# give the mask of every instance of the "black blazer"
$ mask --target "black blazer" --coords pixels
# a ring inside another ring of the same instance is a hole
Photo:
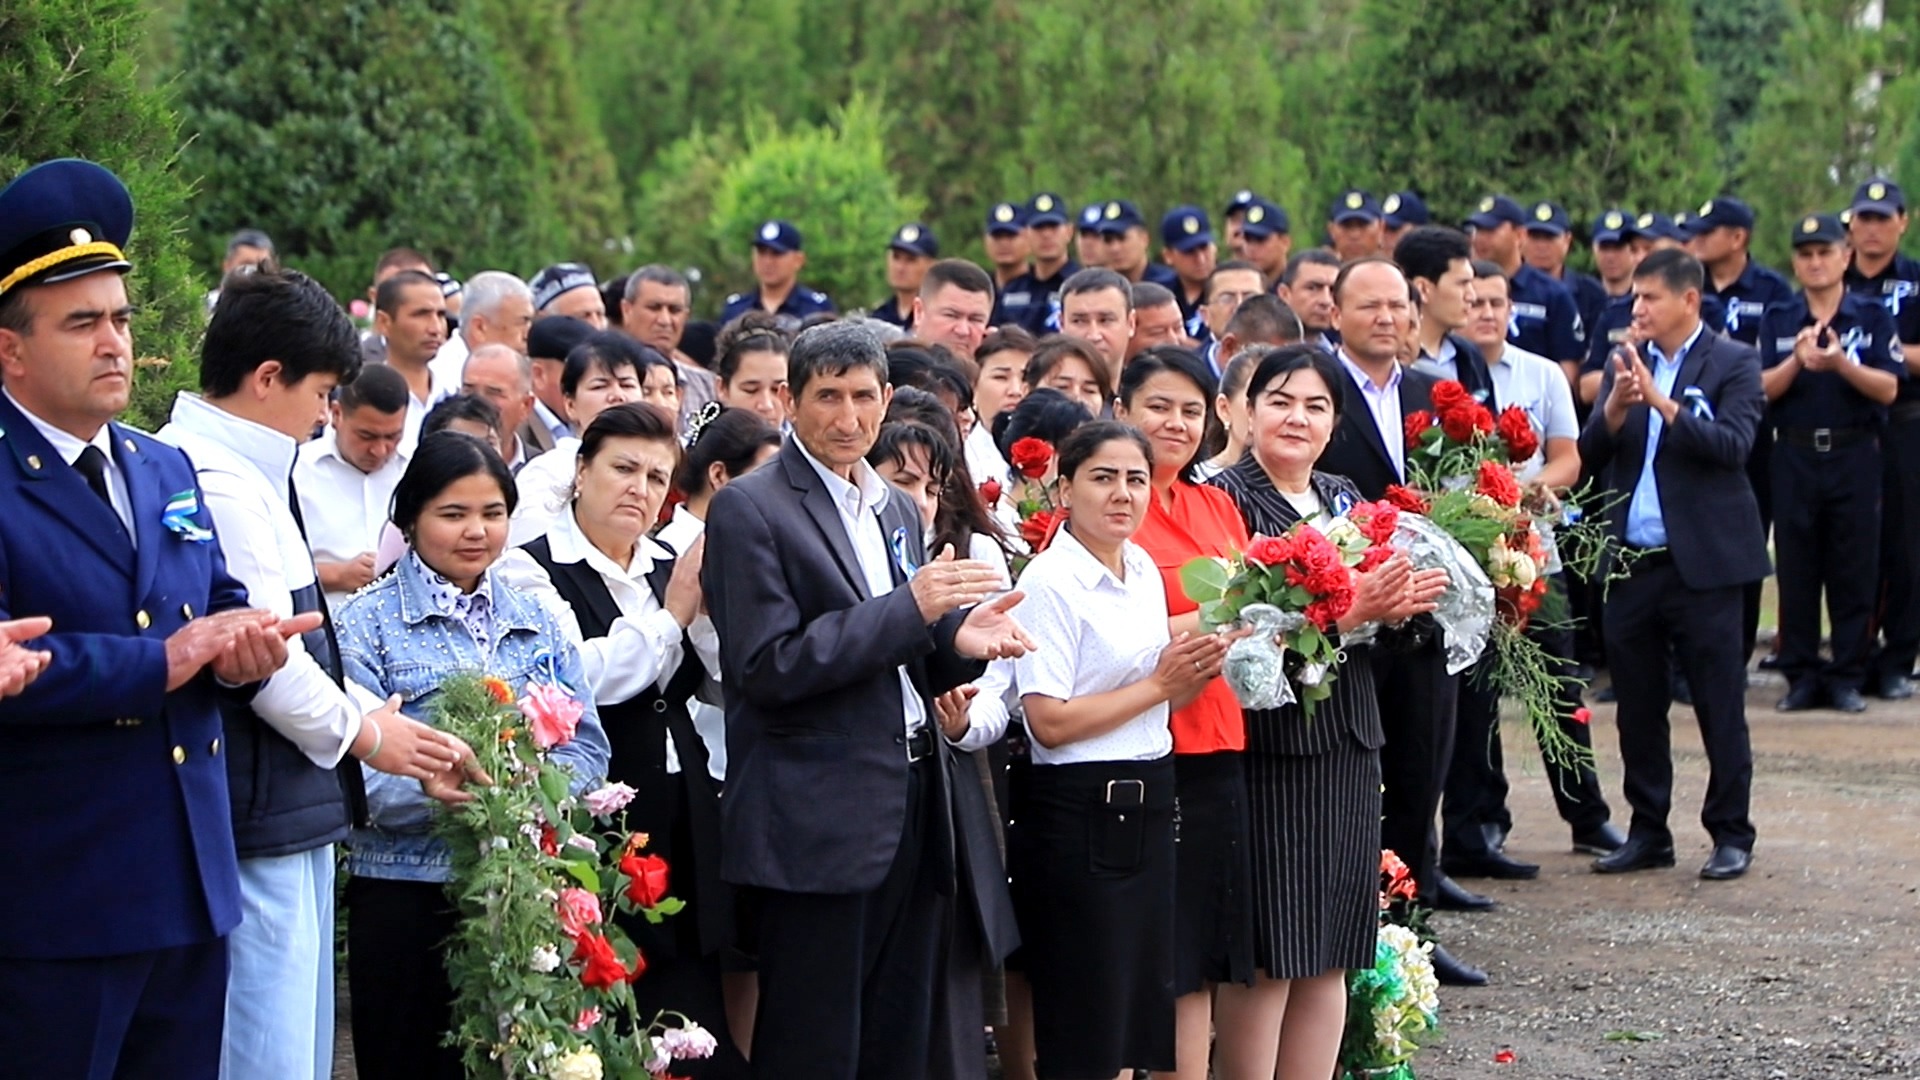
[[[1404,442],[1404,431],[1380,432],[1365,402],[1360,386],[1342,364],[1345,381],[1341,417],[1316,465],[1319,470],[1349,479],[1365,500],[1381,498],[1387,486],[1404,482],[1389,457],[1385,437]],[[1402,418],[1417,410],[1432,408],[1431,391],[1438,381],[1428,374],[1404,368],[1400,373],[1399,394]]]
[[[1672,422],[1663,426],[1653,464],[1670,553],[1684,585],[1697,590],[1753,583],[1772,572],[1756,499],[1745,469],[1765,407],[1757,350],[1707,329],[1683,361],[1673,386],[1676,401],[1690,388],[1698,388],[1710,405],[1711,417],[1698,415],[1684,403]],[[1624,499],[1609,515],[1609,528],[1624,543],[1628,506],[1645,462],[1649,406],[1632,407],[1618,433],[1608,432],[1603,409],[1596,405],[1578,441],[1583,462],[1600,476],[1602,485]],[[1595,402],[1604,403],[1614,383],[1610,364]]]
[[[1491,411],[1497,413],[1499,408],[1490,369],[1480,348],[1457,333],[1450,332],[1443,336],[1455,346],[1454,360],[1458,381],[1479,401]]]

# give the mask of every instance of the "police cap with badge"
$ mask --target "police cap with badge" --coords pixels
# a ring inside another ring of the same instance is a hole
[[[1904,214],[1906,210],[1903,192],[1898,185],[1884,178],[1874,178],[1860,185],[1856,190],[1852,203],[1848,209],[1848,216],[1862,214],[1892,217]]]
[[[1055,193],[1049,192],[1041,192],[1032,197],[1026,209],[1026,224],[1034,228],[1068,224],[1070,212],[1065,200]]]
[[[1350,189],[1334,200],[1327,219],[1338,226],[1356,222],[1375,222],[1385,219],[1381,206],[1373,196],[1359,189]]]
[[[1285,210],[1268,200],[1256,198],[1246,211],[1242,223],[1242,233],[1247,239],[1260,240],[1277,235],[1286,235],[1290,233],[1290,222]]]
[[[1610,208],[1599,215],[1595,220],[1592,230],[1592,241],[1596,244],[1612,244],[1623,243],[1632,237],[1633,233],[1635,215],[1625,209],[1617,208]]]
[[[1571,219],[1565,208],[1552,201],[1541,201],[1534,206],[1525,225],[1527,232],[1557,237],[1564,235],[1571,231]]]
[[[939,245],[937,239],[931,229],[923,223],[913,222],[901,226],[895,233],[889,243],[889,251],[899,251],[925,258],[934,259],[939,258]]]
[[[1023,208],[1018,204],[1010,202],[1001,202],[994,205],[988,212],[985,224],[986,235],[1004,235],[1018,233],[1024,229],[1027,223],[1027,216]]]
[[[1689,223],[1692,235],[1699,236],[1718,228],[1739,228],[1751,230],[1757,218],[1751,207],[1742,200],[1729,196],[1721,196],[1710,200],[1702,205]]]
[[[1161,224],[1161,237],[1164,246],[1180,253],[1187,253],[1214,242],[1209,220],[1205,212],[1196,206],[1187,205],[1176,207],[1163,216]]]
[[[124,272],[132,268],[124,250],[132,231],[134,211],[131,197],[123,183],[103,166],[80,159],[56,159],[29,168],[0,192],[0,299],[29,286],[58,283],[101,271]]]
[[[1410,189],[1390,194],[1383,200],[1381,207],[1386,225],[1392,230],[1430,224],[1431,214],[1421,195]]]
[[[1121,236],[1133,228],[1145,228],[1145,220],[1137,206],[1129,200],[1116,200],[1107,202],[1101,210],[1099,221],[1095,228],[1103,235],[1111,237]]]
[[[1505,195],[1491,195],[1485,197],[1477,204],[1475,213],[1467,219],[1466,224],[1472,228],[1493,229],[1503,224],[1524,225],[1528,220],[1527,215],[1515,200]]]
[[[1106,204],[1098,202],[1088,204],[1082,209],[1078,217],[1077,226],[1077,231],[1082,233],[1091,232],[1101,232]]]
[[[802,233],[791,223],[783,220],[771,220],[766,222],[756,231],[752,246],[780,254],[803,251]]]
[[[1223,217],[1231,218],[1237,215],[1243,215],[1256,203],[1260,201],[1260,197],[1252,190],[1243,188],[1236,192],[1229,201],[1223,210]]]
[[[1796,249],[1809,244],[1840,244],[1848,241],[1848,231],[1837,215],[1820,213],[1805,216],[1794,227],[1790,243]]]

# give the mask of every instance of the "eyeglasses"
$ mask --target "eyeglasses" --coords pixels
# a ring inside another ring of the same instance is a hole
[[[1208,304],[1224,304],[1237,307],[1245,301],[1262,294],[1256,291],[1235,292],[1229,291],[1223,291],[1212,294]]]

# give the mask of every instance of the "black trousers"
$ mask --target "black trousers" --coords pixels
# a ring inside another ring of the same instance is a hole
[[[440,1045],[451,1025],[453,994],[445,966],[443,945],[456,929],[457,916],[442,884],[354,877],[347,882],[344,899],[348,910],[348,972],[351,995],[351,1026],[356,1067],[362,1080],[462,1080],[466,1075],[458,1049]]]
[[[1781,622],[1780,670],[1794,686],[1814,679],[1827,690],[1860,689],[1867,673],[1880,539],[1881,452],[1872,440],[1824,452],[1791,445],[1776,446],[1772,464],[1777,503],[1774,529]],[[1830,625],[1831,660],[1820,658],[1822,593]]]
[[[1886,429],[1883,459],[1883,501],[1881,525],[1881,557],[1878,594],[1881,647],[1872,664],[1876,677],[1911,675],[1920,651],[1920,417],[1893,423]]]
[[[1778,449],[1775,444],[1775,430],[1769,419],[1763,416],[1747,464],[1746,473],[1755,495],[1764,538],[1774,522],[1777,501],[1780,497],[1774,488],[1771,460]],[[1745,585],[1743,592],[1741,634],[1743,665],[1751,660],[1756,646],[1764,583],[1762,579]]]
[[[219,1074],[228,969],[227,940],[222,937],[205,943],[117,956],[66,960],[0,958],[0,1079],[43,1080],[56,1077],[77,1080],[142,1080],[153,1077],[211,1080]]]
[[[1510,787],[1505,775],[1497,696],[1477,667],[1461,676],[1454,752],[1445,786],[1442,841],[1443,860],[1489,855],[1484,825],[1510,832],[1513,820],[1506,802]],[[1541,757],[1560,816],[1576,835],[1594,830],[1610,821],[1610,811],[1593,768],[1570,768],[1548,760]],[[1573,628],[1563,625],[1550,627],[1537,621],[1529,626],[1528,635],[1541,642],[1555,662],[1556,675],[1573,676]],[[1591,750],[1590,728],[1571,719],[1573,711],[1582,707],[1581,686],[1563,682],[1557,700],[1560,728],[1578,744]],[[1565,582],[1556,577],[1552,587],[1564,591]]]
[[[1753,760],[1744,710],[1745,664],[1738,652],[1742,585],[1702,590],[1687,588],[1669,559],[1655,556],[1636,563],[1636,573],[1612,586],[1606,609],[1606,643],[1618,698],[1617,719],[1624,770],[1624,792],[1633,812],[1629,835],[1668,842],[1673,770],[1671,757],[1669,647],[1676,642],[1709,762],[1710,776],[1700,820],[1715,843],[1751,850],[1756,835],[1749,814]]]
[[[1381,752],[1383,791],[1381,844],[1399,854],[1415,876],[1419,899],[1430,906],[1437,895],[1439,876],[1439,844],[1435,824],[1453,752],[1460,678],[1446,673],[1444,654],[1437,643],[1431,642],[1413,651],[1375,658],[1374,673],[1385,742]]]
[[[759,888],[748,895],[758,930],[760,995],[751,1055],[752,1075],[770,1080],[917,1080],[928,1075],[936,1007],[940,1007],[944,953],[952,938],[953,906],[951,867],[930,856],[931,830],[948,820],[934,804],[941,790],[932,774],[939,757],[923,759],[910,769],[907,820],[896,856],[879,888],[859,894],[804,894]]]

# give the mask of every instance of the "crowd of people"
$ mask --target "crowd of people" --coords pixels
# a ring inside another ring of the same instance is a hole
[[[648,960],[635,997],[699,1021],[721,1045],[690,1077],[983,1077],[990,1038],[1005,1077],[1330,1078],[1346,1022],[1346,972],[1373,965],[1383,848],[1405,859],[1422,909],[1489,909],[1456,878],[1537,876],[1505,847],[1512,828],[1495,697],[1472,673],[1452,674],[1431,617],[1448,579],[1400,554],[1356,574],[1340,673],[1319,708],[1244,709],[1220,673],[1235,630],[1205,626],[1179,570],[1381,495],[1407,479],[1407,422],[1450,379],[1489,407],[1524,410],[1541,447],[1518,471],[1539,500],[1595,492],[1618,550],[1596,580],[1552,579],[1581,621],[1531,627],[1561,670],[1567,734],[1590,748],[1582,695],[1596,668],[1610,668],[1629,824],[1617,827],[1595,767],[1546,762],[1570,845],[1606,874],[1674,866],[1670,705],[1690,701],[1708,753],[1706,880],[1740,878],[1755,846],[1745,705],[1771,527],[1779,584],[1780,709],[1864,709],[1864,695],[1907,699],[1919,639],[1920,265],[1897,251],[1908,217],[1898,185],[1869,179],[1846,210],[1790,221],[1792,280],[1751,259],[1754,212],[1724,195],[1685,215],[1606,209],[1589,230],[1595,277],[1568,268],[1575,228],[1562,206],[1488,195],[1459,228],[1433,223],[1418,193],[1341,193],[1318,245],[1295,250],[1287,210],[1247,191],[1224,207],[1224,249],[1201,206],[1166,212],[1155,259],[1146,217],[1126,199],[1073,207],[1051,192],[986,211],[983,265],[942,255],[929,226],[904,223],[882,251],[891,295],[853,315],[805,284],[802,232],[776,219],[749,236],[757,285],[700,322],[689,277],[659,264],[605,282],[580,263],[454,279],[405,246],[379,257],[365,330],[255,229],[234,234],[198,358],[199,383],[151,436],[119,422],[133,388],[128,191],[100,165],[65,159],[30,168],[0,193],[0,770],[14,883],[0,894],[0,1077],[331,1077],[337,917],[344,917],[354,1063],[365,1080],[463,1076],[443,947],[455,924],[437,809],[490,782],[467,745],[432,723],[441,685],[465,671],[563,688],[584,706],[576,738],[553,751],[577,785],[631,784],[627,822],[668,859],[684,915],[628,928]],[[1440,982],[1474,987],[1488,975],[1436,944]]]

